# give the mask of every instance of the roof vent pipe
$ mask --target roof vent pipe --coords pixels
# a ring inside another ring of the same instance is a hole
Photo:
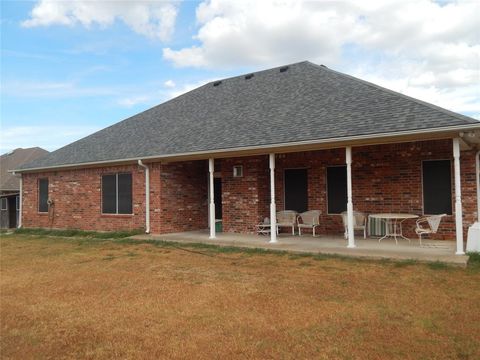
[[[247,74],[245,77],[246,80],[250,79],[254,77],[254,74]]]
[[[144,168],[145,170],[145,233],[149,234],[150,232],[150,183],[149,168],[147,165],[143,164],[142,160],[138,159],[138,165]]]
[[[222,82],[223,81],[215,81],[213,84],[214,88],[215,87],[219,86]]]
[[[282,72],[286,72],[289,68],[289,66],[284,66],[280,68],[279,71]]]

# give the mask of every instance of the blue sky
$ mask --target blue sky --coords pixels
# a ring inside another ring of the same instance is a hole
[[[438,3],[430,1],[378,3],[374,2],[359,5],[355,2],[302,2],[248,1],[236,2],[216,0],[203,2],[183,1],[114,1],[97,3],[80,0],[70,2],[44,1],[1,1],[1,153],[17,147],[39,146],[53,150],[211,80],[297,61],[310,60],[467,115],[479,118],[480,112],[479,70],[480,59],[479,8],[477,2]]]

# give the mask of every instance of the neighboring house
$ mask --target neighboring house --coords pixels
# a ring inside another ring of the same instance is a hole
[[[9,171],[17,168],[26,163],[28,163],[45,155],[49,152],[39,147],[25,149],[19,148],[0,156],[0,228],[13,228],[17,227],[19,204],[20,177],[8,172]]]
[[[395,212],[449,215],[442,221],[437,238],[457,239],[457,253],[463,253],[463,237],[467,228],[477,218],[476,157],[480,134],[480,122],[310,62],[295,64],[212,82],[84,138],[16,170],[23,178],[23,226],[109,230],[145,228],[153,233],[171,233],[208,228],[217,219],[223,220],[223,232],[252,233],[256,223],[280,209],[304,210],[317,209],[321,211],[321,225],[316,232],[343,234],[340,212],[353,209],[368,213]],[[349,247],[354,245],[353,235],[349,240]],[[215,225],[210,227],[213,237]]]

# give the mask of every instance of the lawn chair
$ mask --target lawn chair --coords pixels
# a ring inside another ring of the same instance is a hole
[[[270,218],[266,217],[265,217],[263,221],[255,226],[255,229],[258,235],[270,235],[271,231],[271,225]]]
[[[367,228],[366,223],[367,217],[365,213],[357,211],[353,211],[353,221],[354,231],[357,230],[362,230],[364,235],[364,239],[366,239],[366,230]],[[344,235],[345,239],[348,239],[348,212],[346,211],[341,213],[343,223],[344,227]]]
[[[419,237],[419,241],[421,247],[422,244],[422,235],[434,234],[437,233],[442,218],[446,216],[446,214],[442,214],[440,215],[424,216],[416,221],[416,227],[415,232]]]
[[[301,213],[297,217],[297,226],[299,230],[299,234],[301,237],[301,228],[305,228],[312,229],[313,236],[315,236],[315,228],[320,225],[319,224],[319,216],[321,215],[321,211],[317,210],[312,210]]]
[[[277,235],[279,232],[279,228],[282,227],[291,227],[292,231],[292,235],[295,235],[295,229],[294,231],[295,226],[297,213],[296,211],[288,210],[283,210],[285,211],[280,211],[276,213],[277,221]]]

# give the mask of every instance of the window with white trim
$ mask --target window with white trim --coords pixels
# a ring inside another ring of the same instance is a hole
[[[117,174],[102,175],[102,214],[132,214],[132,177],[131,173],[115,173]]]

